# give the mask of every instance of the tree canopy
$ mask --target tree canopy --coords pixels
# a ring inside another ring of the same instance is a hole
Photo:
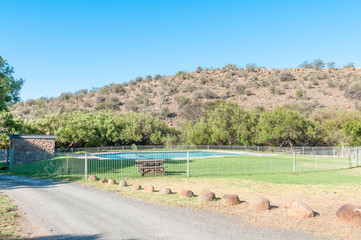
[[[0,56],[0,111],[5,110],[7,110],[9,105],[13,104],[20,101],[19,93],[24,81],[22,78],[17,79],[13,77],[14,72],[14,68],[8,64],[8,63],[5,59]]]

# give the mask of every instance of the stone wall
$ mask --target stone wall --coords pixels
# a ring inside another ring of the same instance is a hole
[[[55,140],[51,139],[45,139],[37,138],[39,139],[34,138],[34,139],[29,138],[25,139],[21,138],[14,138],[11,142],[12,147],[14,147],[14,164],[20,163],[24,163],[41,160],[51,158],[55,150]]]

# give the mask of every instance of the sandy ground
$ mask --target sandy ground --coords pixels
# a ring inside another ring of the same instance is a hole
[[[211,179],[193,178],[186,179],[168,178],[158,178],[145,178],[129,179],[128,183],[132,185],[142,185],[151,184],[158,190],[164,187],[169,187],[176,193],[184,189],[190,189],[196,194],[200,193],[202,189],[208,189],[214,192],[218,200],[224,194],[237,194],[241,200],[241,204],[231,207],[223,207],[219,201],[207,203],[197,201],[195,197],[193,200],[183,200],[177,196],[165,196],[158,193],[149,194],[142,191],[133,191],[131,187],[127,188],[120,188],[117,186],[110,186],[106,184],[92,183],[88,182],[84,184],[101,188],[111,191],[116,191],[119,195],[128,196],[150,202],[156,202],[162,205],[181,206],[193,209],[201,209],[213,212],[224,213],[228,215],[241,217],[244,223],[249,226],[270,229],[283,229],[289,231],[301,231],[307,233],[312,234],[321,238],[340,239],[361,239],[361,228],[356,226],[351,226],[340,223],[337,219],[336,214],[337,210],[344,204],[350,203],[361,205],[361,201],[359,196],[359,184],[353,184],[334,186],[336,185],[323,185],[279,184],[251,181],[232,178],[215,178]],[[287,203],[295,200],[299,200],[304,202],[312,208],[316,214],[315,218],[301,219],[296,219],[288,217],[284,207]],[[271,203],[272,209],[268,211],[258,212],[253,212],[248,209],[248,201],[257,196],[263,196],[269,199]]]
[[[162,206],[121,196],[118,194],[91,187],[84,187],[79,184],[28,178],[14,176],[0,175],[0,190],[11,197],[24,215],[26,228],[23,230],[29,232],[29,236],[38,239],[315,239],[313,236],[294,231],[273,230],[253,227],[245,225],[240,217],[226,215],[214,212],[177,207]],[[149,193],[155,195],[160,193]]]

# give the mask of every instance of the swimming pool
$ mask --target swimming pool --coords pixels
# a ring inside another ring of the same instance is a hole
[[[141,159],[183,159],[187,158],[187,151],[168,151],[160,152],[156,151],[158,152],[137,152],[117,153],[97,154],[96,156],[103,158],[112,159],[136,160]],[[219,157],[224,156],[233,156],[246,155],[244,154],[232,153],[224,152],[220,152],[198,151],[189,151],[189,157],[192,158],[216,157],[219,156]]]

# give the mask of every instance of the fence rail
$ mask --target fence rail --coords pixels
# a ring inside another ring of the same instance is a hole
[[[330,147],[305,147],[283,148],[248,146],[207,146],[175,146],[171,148],[163,146],[125,146],[94,148],[70,149],[57,149],[52,158],[28,163],[13,165],[12,170],[20,172],[40,173],[84,177],[95,174],[99,177],[114,178],[129,178],[142,177],[139,165],[139,160],[164,159],[155,169],[164,169],[164,176],[171,176],[197,177],[206,176],[226,176],[250,174],[269,174],[301,172],[319,171],[350,168],[359,166],[359,158],[360,152],[358,147],[352,148]],[[145,168],[152,169],[150,166]]]

